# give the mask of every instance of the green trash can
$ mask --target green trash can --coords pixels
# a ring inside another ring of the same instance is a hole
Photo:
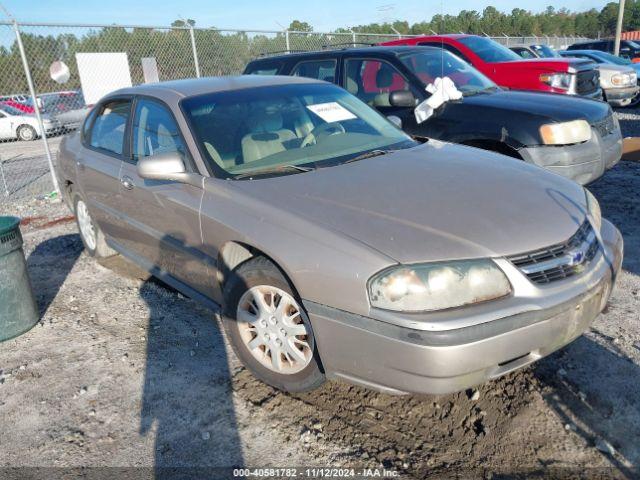
[[[20,219],[15,217],[0,217],[0,342],[22,334],[32,328],[38,321],[39,315],[37,306],[29,278],[23,248],[23,240],[19,229]]]

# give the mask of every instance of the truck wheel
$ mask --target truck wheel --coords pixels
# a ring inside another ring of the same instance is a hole
[[[34,141],[37,137],[37,133],[35,129],[29,125],[23,125],[18,127],[17,131],[17,135],[20,140],[25,141]]]
[[[305,391],[319,387],[325,380],[309,319],[293,289],[283,274],[271,261],[264,257],[255,257],[242,264],[233,271],[224,288],[225,308],[222,320],[228,338],[238,358],[257,378],[274,387],[289,392]]]
[[[87,252],[92,256],[98,258],[104,258],[112,256],[117,253],[107,245],[104,235],[97,224],[93,220],[90,215],[86,204],[82,198],[77,196],[74,203],[74,210],[77,224],[81,238]]]

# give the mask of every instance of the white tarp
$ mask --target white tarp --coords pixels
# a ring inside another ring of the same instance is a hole
[[[432,116],[434,111],[444,103],[450,100],[456,100],[462,98],[462,93],[456,87],[453,81],[448,77],[437,77],[434,82],[429,84],[426,88],[427,92],[431,93],[431,96],[416,107],[414,112],[417,123],[419,124],[425,121]]]
[[[159,82],[159,74],[157,66],[157,62],[155,57],[145,57],[141,58],[141,62],[143,71],[144,83],[154,83]]]
[[[123,52],[115,52],[111,53],[76,53],[76,58],[81,86],[86,103],[90,105],[94,104],[105,95],[115,90],[126,87],[130,87],[132,84],[127,54]]]

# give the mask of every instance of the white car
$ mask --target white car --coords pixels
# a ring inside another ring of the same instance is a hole
[[[0,105],[0,140],[13,139],[17,139],[25,141],[30,141],[34,140],[42,135],[40,127],[35,116],[28,114],[8,105]],[[43,115],[43,123],[46,135],[56,134],[61,128],[61,123],[57,120],[53,120]]]

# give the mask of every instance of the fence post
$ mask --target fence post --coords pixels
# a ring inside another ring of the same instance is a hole
[[[289,29],[285,30],[285,34],[286,50],[287,53],[291,53],[290,50],[290,44]]]
[[[356,36],[356,34],[353,30],[351,31],[352,35],[352,40],[354,49],[356,46],[356,42],[357,44],[356,39],[357,41]]]
[[[22,41],[20,32],[17,21],[12,22],[16,37],[16,41],[18,46],[25,74],[29,90],[30,95],[32,99],[34,111],[38,125],[40,129],[41,138],[43,143],[52,179],[54,190],[59,197],[60,193],[60,190],[54,170],[53,160],[48,143],[45,129],[43,124],[42,117],[38,103],[36,93],[26,55]]]
[[[195,66],[196,78],[200,78],[201,74],[200,73],[199,61],[197,51],[193,25],[192,27],[192,24],[189,29],[190,39],[191,40],[192,52]]]

